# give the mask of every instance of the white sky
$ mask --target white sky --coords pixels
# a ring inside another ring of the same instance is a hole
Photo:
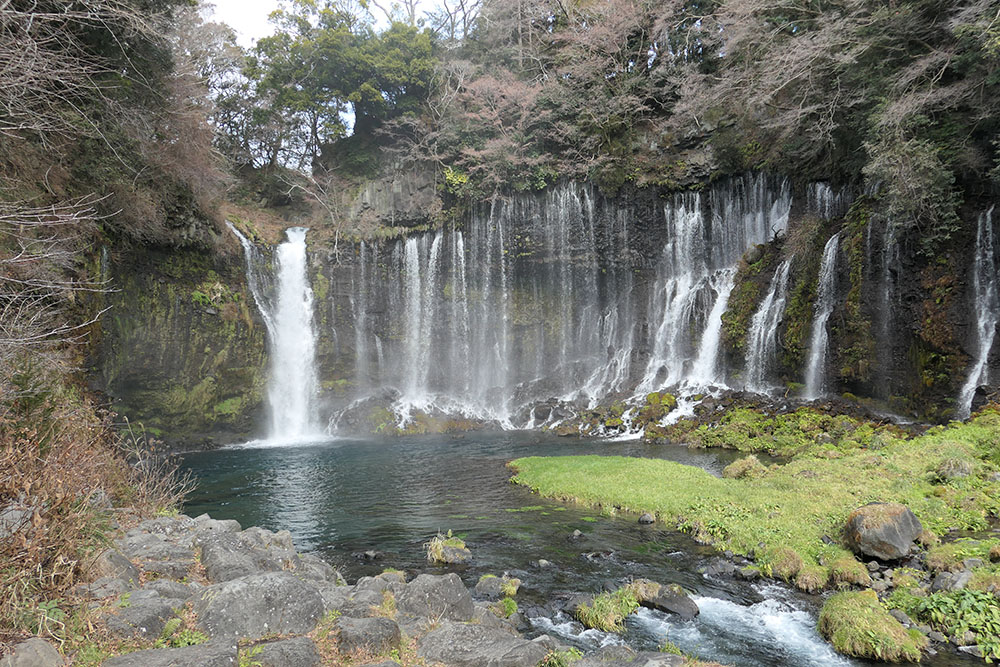
[[[254,41],[271,33],[274,29],[268,22],[268,17],[271,12],[278,8],[278,0],[211,0],[215,7],[214,20],[218,22],[227,23],[236,30],[241,45],[245,47],[251,46]]]

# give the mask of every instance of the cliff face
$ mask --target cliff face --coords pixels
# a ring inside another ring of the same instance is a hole
[[[110,397],[115,411],[154,435],[181,447],[230,442],[254,434],[260,421],[267,360],[265,330],[246,287],[240,254],[218,255],[210,251],[150,248],[112,259],[109,277],[115,290],[108,297],[109,311],[103,316],[94,383]]]
[[[347,430],[390,432],[398,422],[390,407],[416,418],[412,430],[470,427],[454,416],[519,425],[533,421],[532,407],[558,398],[569,406],[611,402],[670,382],[742,388],[748,381],[750,331],[783,261],[790,265],[771,350],[763,361],[767,383],[789,397],[804,393],[824,248],[836,233],[827,347],[821,369],[826,395],[854,394],[903,413],[930,419],[947,419],[960,410],[957,399],[980,346],[973,299],[977,238],[965,235],[930,260],[913,249],[902,232],[879,220],[876,201],[814,185],[793,186],[785,179],[748,174],[704,186],[701,191],[678,194],[656,188],[632,189],[609,199],[592,186],[568,184],[473,208],[462,222],[426,232],[441,203],[431,176],[414,172],[363,186],[354,211],[396,231],[403,220],[417,227],[406,236],[352,243],[309,245],[309,278],[314,292],[321,421],[336,420]],[[113,308],[106,316],[96,377],[121,413],[177,444],[222,443],[261,435],[266,414],[267,338],[246,282],[244,261],[233,242],[229,255],[187,250],[145,250],[113,261]],[[984,360],[985,378],[1000,369],[995,353]],[[709,325],[722,313],[721,331]]]

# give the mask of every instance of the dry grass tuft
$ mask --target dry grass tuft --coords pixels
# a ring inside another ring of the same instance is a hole
[[[178,477],[176,464],[145,447],[145,439],[127,430],[125,436],[116,435],[107,416],[99,418],[90,403],[79,399],[70,402],[65,396],[41,397],[42,404],[27,410],[25,405],[6,406],[0,417],[0,523],[0,578],[4,583],[4,594],[0,599],[0,650],[30,633],[62,642],[67,638],[66,625],[76,606],[69,591],[82,577],[82,565],[88,556],[105,545],[113,525],[125,517],[113,507],[124,506],[134,520],[177,508],[190,485]]]

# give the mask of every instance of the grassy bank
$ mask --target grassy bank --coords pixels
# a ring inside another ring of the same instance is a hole
[[[795,581],[801,575],[804,587],[815,587],[815,581],[837,581],[854,556],[839,544],[842,528],[850,512],[861,505],[878,501],[895,501],[909,506],[927,529],[924,538],[931,542],[948,531],[986,529],[990,517],[1000,512],[1000,483],[994,477],[1000,457],[1000,413],[990,409],[967,423],[935,428],[915,439],[885,434],[873,439],[844,438],[802,449],[788,464],[771,466],[759,474],[721,480],[702,470],[668,461],[610,456],[533,457],[513,460],[514,482],[527,486],[543,496],[582,503],[611,513],[619,511],[651,512],[668,525],[689,532],[701,541],[754,558],[762,572]],[[954,475],[955,470],[967,471],[967,475]]]

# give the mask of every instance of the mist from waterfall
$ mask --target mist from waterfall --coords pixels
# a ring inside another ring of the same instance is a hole
[[[838,233],[831,237],[825,245],[818,276],[817,294],[814,311],[805,378],[804,399],[813,400],[820,397],[824,393],[825,371],[829,338],[827,328],[827,324],[836,303],[837,257],[839,246],[840,234]]]
[[[966,380],[960,392],[958,412],[959,417],[964,419],[970,415],[973,399],[978,386],[989,383],[989,356],[995,337],[997,324],[1000,319],[1000,296],[998,296],[997,273],[992,216],[993,208],[979,216],[978,220],[972,284],[973,310],[976,317],[976,354]]]

